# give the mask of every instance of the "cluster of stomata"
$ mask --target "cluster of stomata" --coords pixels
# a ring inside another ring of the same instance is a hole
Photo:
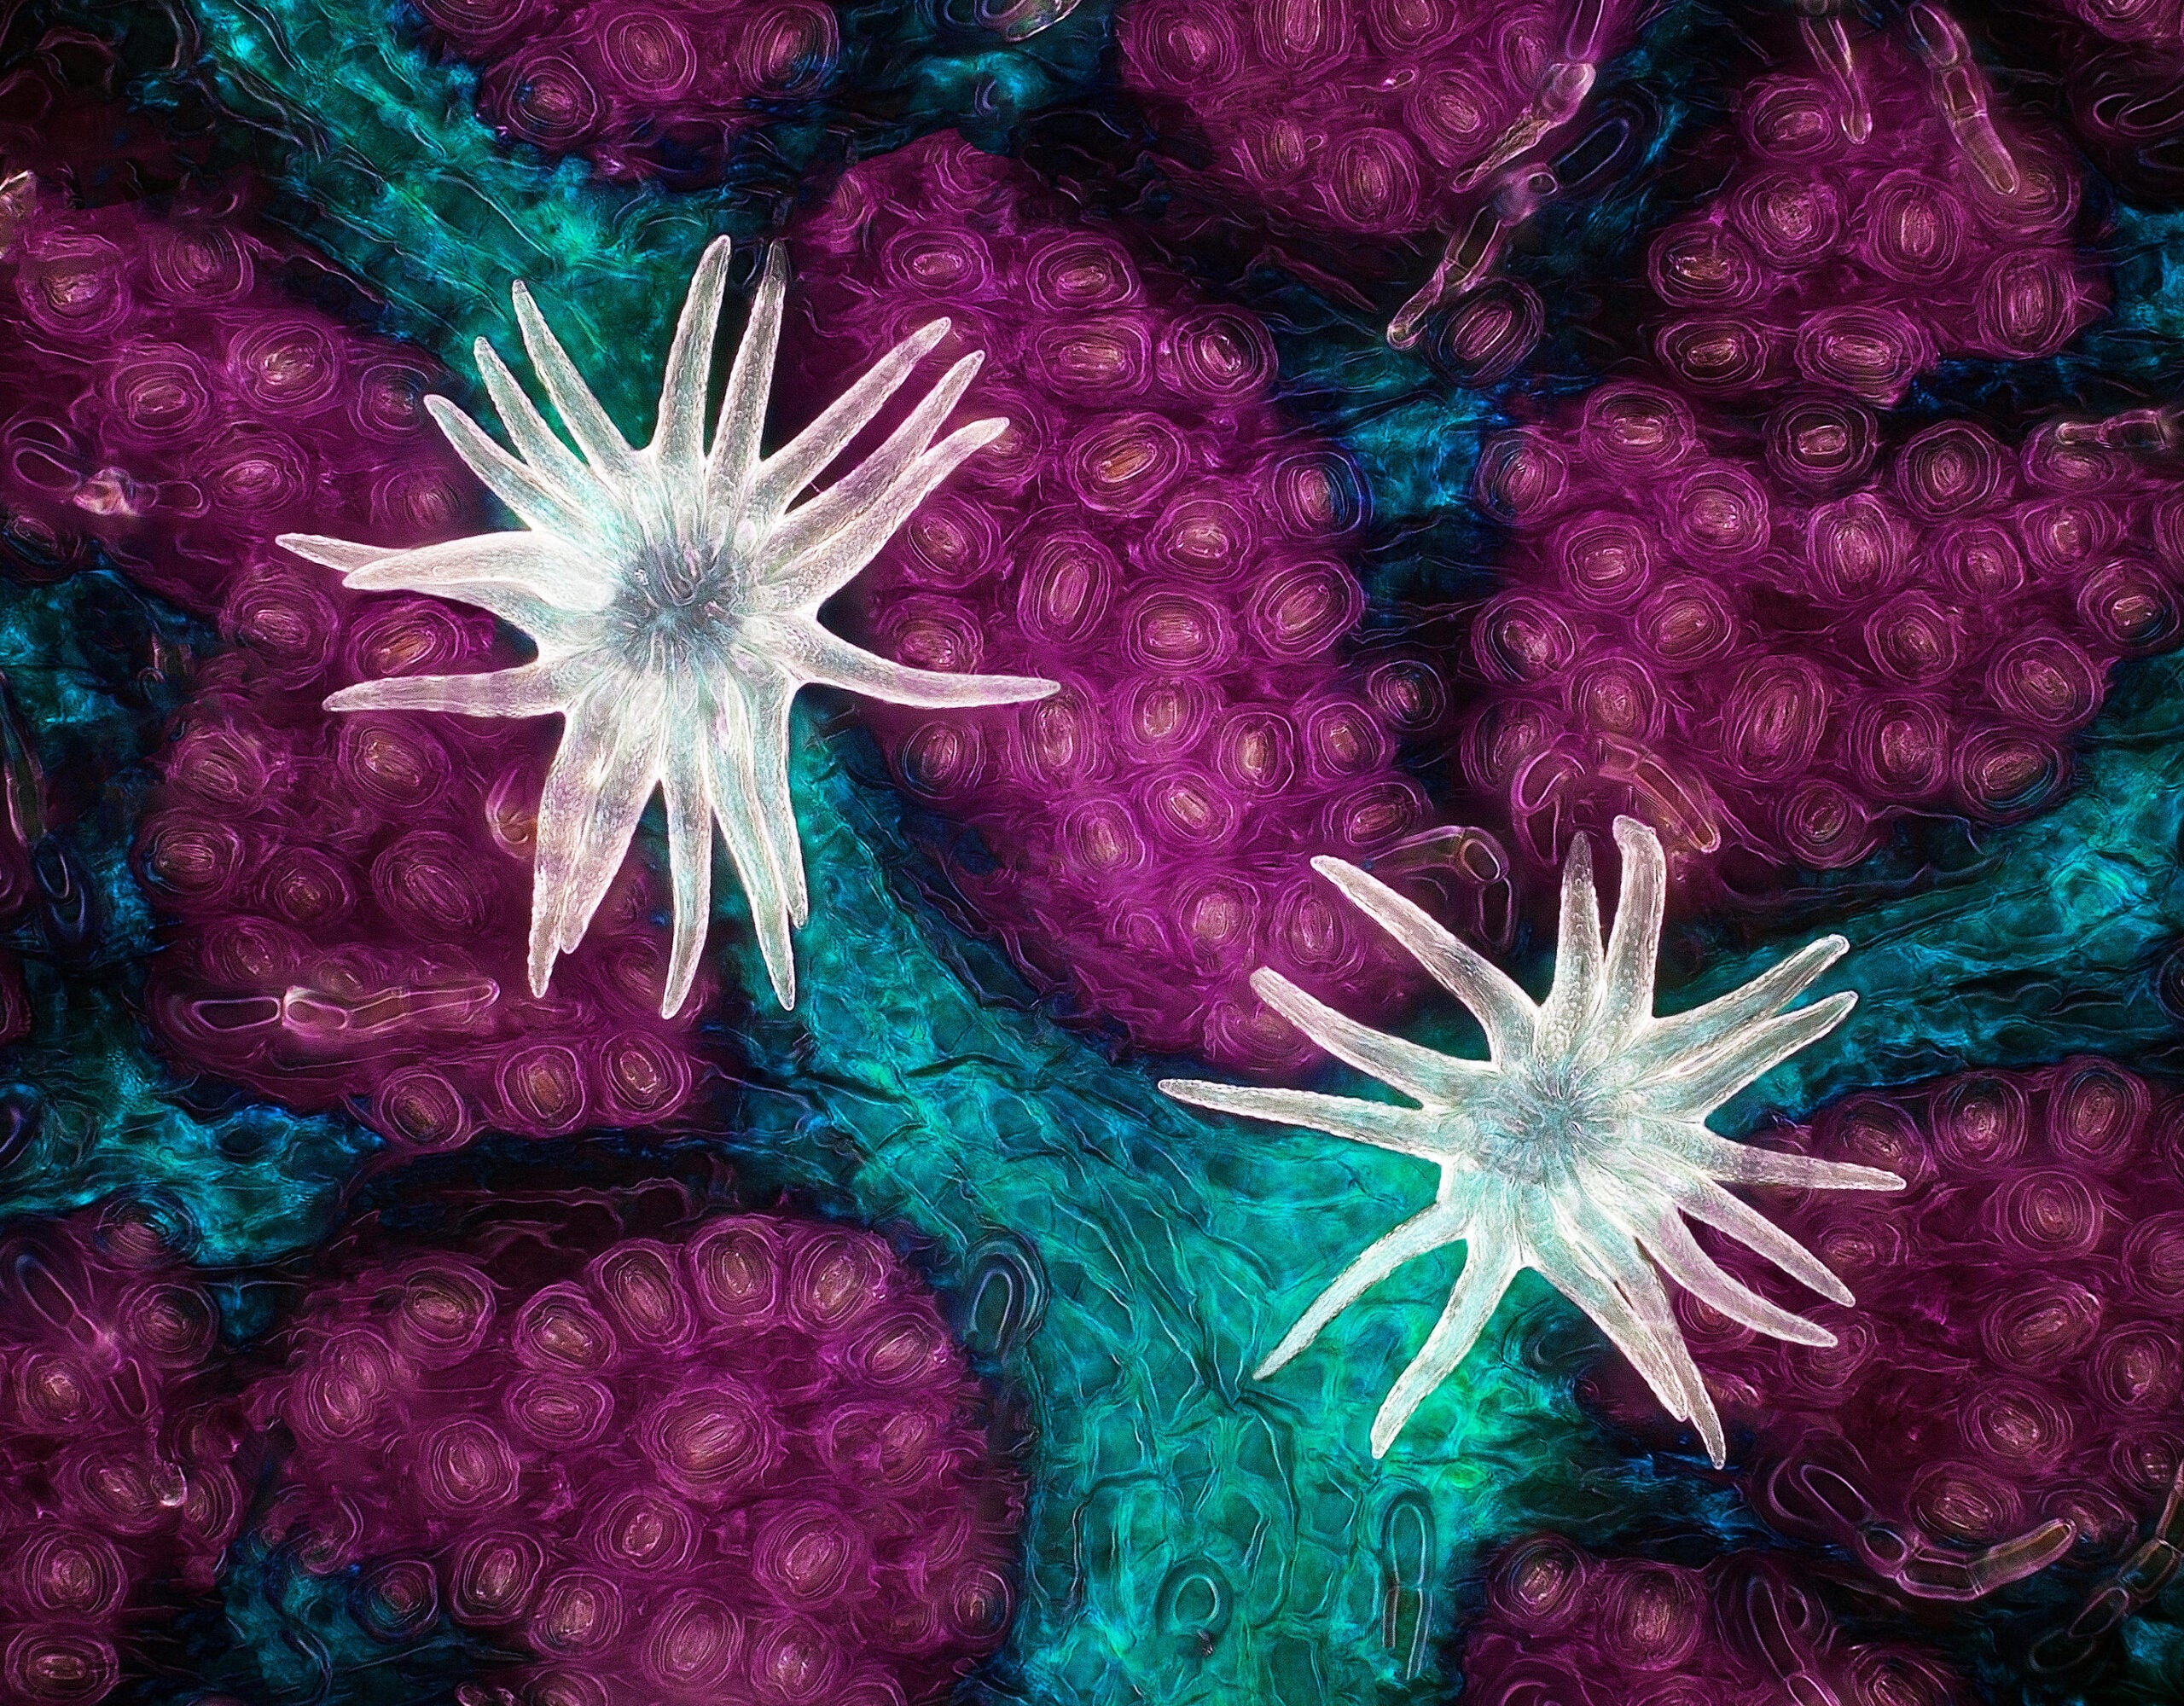
[[[675,926],[662,1012],[673,1013],[689,995],[705,936],[716,821],[747,892],[764,956],[782,1006],[795,1001],[789,931],[810,909],[787,772],[789,702],[804,684],[830,684],[899,704],[942,707],[1014,703],[1054,691],[1039,678],[922,671],[862,652],[819,625],[818,607],[864,567],[926,495],[1007,424],[985,419],[935,438],[979,368],[977,354],[961,359],[869,457],[807,502],[793,502],[876,415],[947,329],[941,320],[909,335],[788,444],[764,457],[759,446],[787,281],[781,251],[770,253],[708,448],[704,403],[730,250],[724,238],[709,247],[692,282],[668,360],[653,440],[633,450],[587,387],[520,283],[514,301],[527,352],[575,448],[555,435],[487,341],[476,346],[481,374],[515,455],[441,397],[427,405],[456,450],[526,527],[400,550],[296,534],[282,543],[363,588],[424,591],[481,606],[529,635],[539,655],[513,670],[367,682],[332,695],[330,710],[430,710],[502,717],[561,713],[565,729],[539,804],[529,966],[534,991],[584,935],[655,789],[665,795]],[[1322,856],[1316,868],[1479,1018],[1490,1049],[1484,1062],[1448,1056],[1356,1024],[1268,967],[1252,979],[1259,995],[1328,1052],[1420,1104],[1414,1109],[1292,1090],[1166,1080],[1169,1094],[1208,1108],[1296,1123],[1433,1162],[1442,1176],[1434,1204],[1369,1247],[1321,1296],[1258,1371],[1268,1376],[1307,1347],[1333,1317],[1405,1261],[1460,1241],[1470,1253],[1442,1320],[1385,1401],[1371,1433],[1377,1456],[1472,1349],[1517,1273],[1535,1268],[1595,1320],[1676,1418],[1693,1422],[1716,1464],[1726,1455],[1722,1425],[1673,1316],[1663,1275],[1754,1329],[1810,1344],[1833,1342],[1827,1331],[1768,1302],[1723,1271],[1699,1248],[1684,1215],[1728,1233],[1830,1297],[1850,1296],[1820,1261],[1722,1187],[1725,1182],[1873,1190],[1902,1187],[1892,1173],[1733,1144],[1706,1129],[1705,1117],[1769,1069],[1835,1028],[1854,995],[1785,1009],[1846,947],[1830,937],[1709,1006],[1664,1019],[1653,1014],[1653,968],[1664,907],[1665,859],[1655,833],[1624,818],[1614,827],[1626,873],[1616,924],[1604,947],[1588,843],[1579,837],[1565,867],[1556,977],[1543,1004],[1397,892],[1349,862]]]
[[[1012,1468],[989,1448],[984,1395],[927,1290],[877,1233],[781,1214],[713,1214],[658,1237],[621,1236],[615,1197],[534,1196],[514,1217],[455,1245],[349,1263],[312,1290],[285,1343],[286,1363],[253,1383],[240,1406],[261,1429],[284,1424],[289,1443],[270,1468],[271,1499],[249,1518],[259,1544],[291,1546],[305,1575],[352,1576],[359,1619],[382,1641],[413,1638],[441,1618],[509,1648],[519,1668],[464,1699],[534,1706],[690,1706],[723,1699],[795,1706],[888,1706],[933,1698],[1001,1640],[1014,1594],[1008,1573],[1024,1494]]]
[[[1043,679],[921,671],[860,650],[821,627],[817,609],[863,568],[921,501],[965,459],[1007,428],[1002,419],[977,421],[933,440],[981,365],[975,353],[959,361],[871,456],[806,502],[795,501],[880,412],[949,328],[944,319],[913,332],[793,440],[767,457],[759,451],[787,278],[781,250],[770,253],[708,447],[705,406],[730,248],[725,238],[709,247],[691,283],[666,364],[653,439],[634,450],[585,384],[520,282],[514,296],[526,351],[575,449],[555,434],[485,339],[476,345],[482,380],[515,450],[513,456],[442,397],[427,405],[459,455],[526,526],[415,549],[392,549],[305,534],[282,537],[290,550],[344,572],[351,588],[429,592],[482,606],[529,635],[539,655],[514,670],[367,682],[330,696],[329,710],[435,710],[493,717],[563,714],[564,734],[540,798],[529,955],[531,985],[543,995],[557,957],[583,940],[655,790],[665,794],[675,925],[661,1011],[677,1012],[694,982],[708,917],[713,825],[717,822],[744,885],[772,984],[783,1007],[795,1004],[790,928],[807,920],[810,902],[787,779],[789,705],[800,687],[820,682],[910,705],[957,707],[1036,699],[1056,690]]]
[[[1391,322],[1387,336],[1400,348],[1416,343],[1430,315],[1465,299],[1488,276],[1519,224],[1563,187],[1547,154],[1563,149],[1603,66],[1632,41],[1645,9],[1622,0],[1374,0],[1344,5],[1317,0],[1147,0],[1123,9],[1118,24],[1118,70],[1124,86],[1187,117],[1199,164],[1175,167],[1181,217],[1229,222],[1255,214],[1277,238],[1294,229],[1345,242],[1344,262],[1357,268],[1360,246],[1438,229],[1449,233],[1443,259]],[[1519,359],[1540,328],[1536,318],[1507,362]],[[1194,210],[1194,184],[1216,191]],[[1514,317],[1541,310],[1536,295],[1528,297]]]

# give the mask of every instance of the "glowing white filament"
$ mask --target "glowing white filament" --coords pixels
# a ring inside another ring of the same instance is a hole
[[[393,549],[302,534],[281,538],[289,550],[342,572],[351,588],[420,591],[479,606],[524,631],[537,646],[535,662],[499,673],[381,680],[343,689],[327,700],[329,710],[410,709],[505,717],[561,713],[564,734],[539,801],[529,965],[532,992],[543,995],[557,957],[582,941],[656,787],[665,792],[675,918],[662,1013],[678,1012],[690,993],[708,920],[713,826],[717,822],[748,897],[765,962],[781,1006],[795,1004],[791,927],[805,922],[810,905],[787,780],[789,705],[803,685],[825,683],[904,705],[961,707],[1041,699],[1057,684],[1033,678],[914,670],[856,648],[819,625],[818,607],[863,570],[927,494],[1008,423],[984,419],[932,441],[980,366],[976,353],[961,358],[868,459],[802,504],[791,505],[880,411],[949,328],[938,320],[907,337],[798,437],[769,457],[759,453],[787,276],[782,250],[770,252],[708,448],[704,409],[730,248],[725,238],[708,247],[694,276],[667,362],[653,438],[640,450],[624,441],[519,282],[514,304],[531,363],[574,448],[555,434],[485,339],[475,345],[481,375],[515,455],[439,396],[426,403],[456,452],[526,527],[415,549]]]

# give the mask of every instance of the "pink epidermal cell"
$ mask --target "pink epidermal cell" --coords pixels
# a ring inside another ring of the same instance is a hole
[[[0,1691],[30,1706],[96,1706],[129,1668],[138,1638],[158,1628],[176,1591],[208,1593],[246,1496],[230,1464],[241,1423],[213,1381],[220,1318],[218,1303],[183,1264],[156,1217],[125,1202],[82,1212],[0,1245],[0,1351],[10,1372],[0,1392]]]
[[[1699,1569],[1639,1558],[1597,1557],[1559,1535],[1540,1534],[1514,1542],[1489,1564],[1487,1609],[1466,1633],[1461,1662],[1466,1687],[1487,1701],[1577,1706],[1774,1706],[1786,1699],[1815,1706],[1969,1706],[1974,1691],[1936,1653],[1909,1642],[1850,1638],[1805,1586],[1764,1553],[1731,1554]]]
[[[878,1236],[822,1222],[758,1215],[718,1216],[671,1238],[625,1238],[590,1253],[579,1235],[539,1233],[550,1249],[502,1239],[497,1249],[439,1250],[367,1266],[312,1296],[289,1335],[288,1366],[252,1391],[250,1414],[293,1436],[262,1532],[321,1575],[363,1565],[366,1623],[396,1640],[445,1613],[458,1627],[526,1655],[506,1680],[531,1706],[599,1706],[624,1698],[895,1706],[940,1691],[1000,1641],[1014,1602],[1014,1543],[1024,1488],[985,1438],[985,1401],[927,1292]]]
[[[2102,1633],[2158,1590],[2175,1564],[2184,1444],[2175,1407],[2184,1372],[2173,1326],[2184,1284],[2184,1106],[2120,1065],[2082,1056],[2039,1071],[1968,1072],[1897,1093],[1856,1095],[1832,1105],[1786,1139],[1816,1156],[1887,1166],[1911,1182],[1903,1194],[1850,1202],[1763,1190],[1771,1216],[1828,1262],[1858,1296],[1856,1312],[1826,1304],[1812,1313],[1838,1336],[1829,1349],[1769,1344],[1688,1297],[1676,1305],[1730,1429],[1751,1442],[1731,1464],[1763,1516],[1788,1535],[1845,1546],[1862,1564],[1910,1597],[1966,1602],[2056,1564],[2098,1572],[2084,1609],[2051,1633],[2050,1655]],[[1588,1382],[1589,1393],[1620,1424],[1653,1434],[1643,1390],[1606,1362]],[[1765,1291],[1751,1262],[1736,1268]]]
[[[1145,1047],[1271,1071],[1307,1057],[1307,1047],[1248,989],[1252,970],[1269,964],[1342,1000],[1385,1012],[1407,985],[1400,967],[1331,901],[1307,862],[1322,851],[1351,858],[1388,853],[1426,826],[1426,798],[1394,763],[1399,742],[1438,727],[1449,707],[1446,684],[1431,659],[1407,650],[1345,660],[1364,598],[1347,557],[1366,516],[1357,471],[1331,445],[1287,426],[1274,403],[1274,350],[1262,324],[1245,310],[1196,301],[1183,283],[1066,215],[1023,168],[938,136],[853,169],[826,211],[793,235],[803,308],[785,334],[785,366],[817,397],[913,326],[944,313],[954,327],[940,353],[988,352],[962,417],[1005,416],[1013,425],[920,508],[844,600],[872,648],[921,668],[1031,674],[1062,682],[1061,692],[1034,705],[931,718],[875,707],[866,713],[903,786],[936,811],[978,828],[994,862],[948,873],[1026,972]]]

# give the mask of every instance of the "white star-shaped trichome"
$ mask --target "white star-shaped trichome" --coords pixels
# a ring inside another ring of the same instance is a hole
[[[705,407],[730,247],[724,238],[708,247],[693,279],[668,356],[653,441],[633,450],[583,380],[520,281],[513,294],[525,347],[574,450],[555,433],[486,339],[474,346],[481,376],[515,454],[437,395],[426,404],[458,455],[525,526],[420,548],[391,549],[315,536],[283,536],[288,549],[342,572],[351,588],[420,591],[479,606],[521,630],[537,647],[535,662],[499,673],[386,679],[344,688],[325,701],[329,710],[427,710],[500,717],[561,713],[565,728],[538,804],[528,978],[543,995],[556,959],[584,937],[656,786],[665,793],[674,919],[662,1013],[678,1012],[691,990],[708,917],[713,824],[717,821],[748,898],[771,982],[784,1008],[796,998],[790,929],[806,921],[810,902],[787,779],[789,705],[803,685],[825,683],[907,706],[962,707],[1036,699],[1056,690],[1042,679],[921,671],[861,651],[821,626],[817,609],[863,568],[927,494],[1008,423],[982,419],[932,442],[980,366],[978,353],[962,357],[869,457],[805,502],[790,506],[875,416],[950,328],[942,318],[908,336],[793,440],[768,457],[759,454],[787,281],[783,250],[770,251],[708,448]]]
[[[1683,1221],[1687,1215],[1738,1239],[1810,1287],[1846,1305],[1852,1295],[1816,1257],[1723,1187],[1727,1183],[1871,1190],[1902,1189],[1895,1174],[1729,1142],[1706,1129],[1705,1117],[1767,1071],[1833,1030],[1855,1002],[1845,992],[1790,1012],[1784,1009],[1848,948],[1839,936],[1815,942],[1744,987],[1694,1010],[1664,1018],[1653,1014],[1654,967],[1665,902],[1665,858],[1653,832],[1628,817],[1613,826],[1624,867],[1620,908],[1604,950],[1589,843],[1578,837],[1565,868],[1553,988],[1542,1004],[1404,897],[1354,866],[1323,856],[1314,866],[1399,942],[1480,1020],[1490,1050],[1486,1061],[1452,1057],[1358,1024],[1263,967],[1252,979],[1259,995],[1328,1052],[1418,1104],[1409,1107],[1299,1091],[1170,1079],[1162,1089],[1196,1105],[1292,1124],[1422,1158],[1441,1169],[1436,1201],[1368,1248],[1327,1287],[1256,1371],[1264,1378],[1304,1349],[1334,1317],[1401,1264],[1454,1242],[1467,1245],[1466,1263],[1438,1325],[1387,1396],[1371,1431],[1374,1454],[1383,1454],[1424,1399],[1464,1361],[1519,1272],[1534,1268],[1597,1322],[1676,1418],[1693,1422],[1717,1466],[1726,1459],[1722,1428],[1672,1312],[1664,1274],[1728,1316],[1766,1334],[1816,1346],[1835,1342],[1827,1330],[1759,1297],[1713,1262]]]

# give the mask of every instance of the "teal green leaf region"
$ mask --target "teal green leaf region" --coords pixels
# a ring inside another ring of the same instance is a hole
[[[1506,1301],[1488,1338],[1381,1462],[1369,1455],[1370,1419],[1443,1305],[1460,1262],[1450,1252],[1395,1274],[1269,1382],[1250,1371],[1356,1250],[1431,1200],[1436,1178],[1418,1163],[1309,1134],[1192,1115],[1152,1089],[1152,1071],[1113,1066],[1030,1011],[998,969],[927,921],[890,880],[907,855],[892,805],[804,724],[796,780],[818,910],[796,941],[804,995],[793,1013],[758,1007],[746,1024],[752,1079],[735,1135],[784,1165],[816,1167],[875,1224],[904,1223],[933,1247],[958,1292],[978,1294],[981,1250],[1016,1250],[1010,1285],[1042,1299],[1037,1332],[996,1332],[1004,1380],[1031,1408],[1037,1436],[1025,1602],[1009,1657],[1034,1700],[1256,1703],[1426,1699],[1445,1686],[1436,1658],[1451,1626],[1448,1586],[1499,1538],[1538,1526],[1596,1534],[1627,1519],[1624,1494],[1648,1477],[1578,1413],[1569,1387],[1599,1343],[1565,1304],[1529,1278]],[[728,900],[717,923],[751,989],[765,985],[740,902]],[[1637,1494],[1652,1515],[1705,1502],[1701,1483],[1668,1477]]]

